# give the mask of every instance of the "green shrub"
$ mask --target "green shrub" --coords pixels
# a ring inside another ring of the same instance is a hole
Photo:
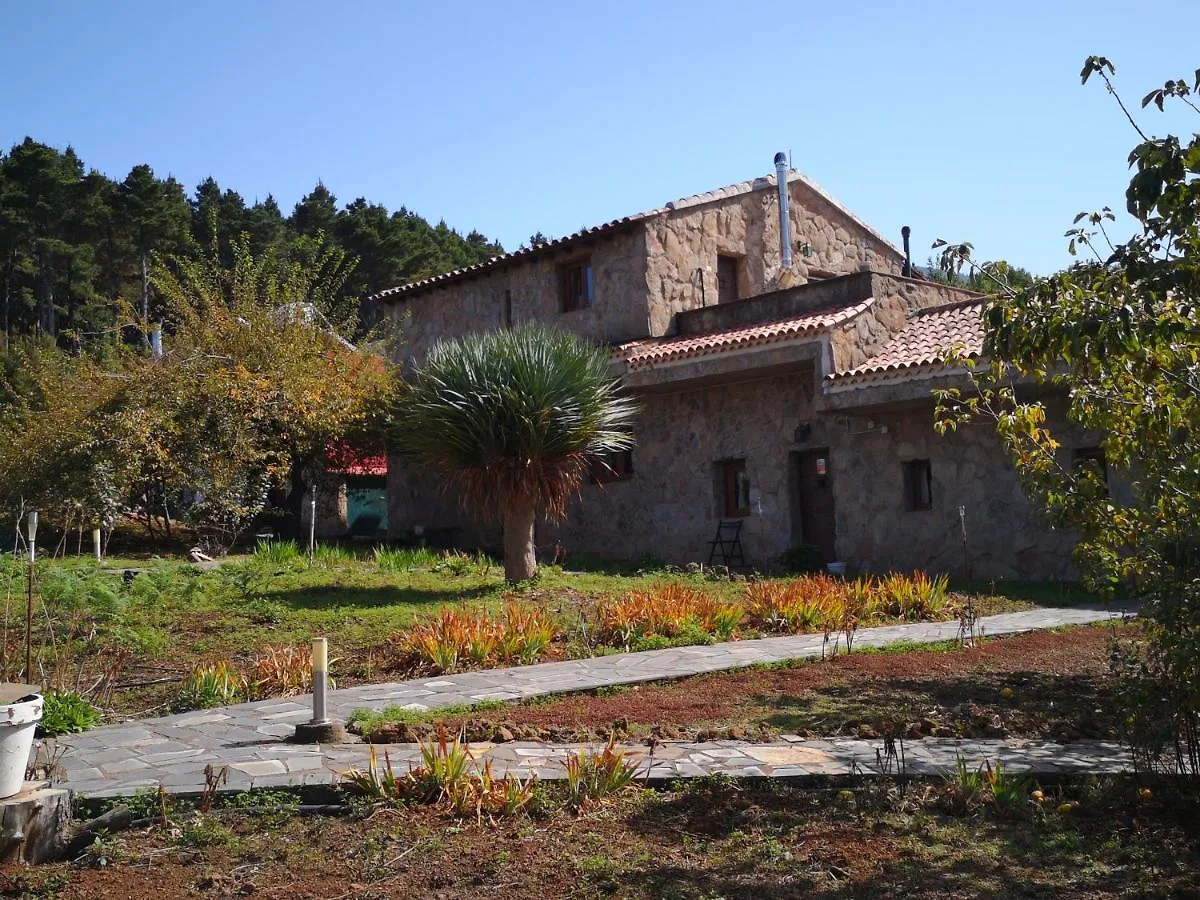
[[[494,561],[485,554],[479,552],[471,553],[460,551],[450,551],[443,555],[431,569],[435,572],[459,577],[470,574],[481,574],[486,575],[494,565]]]
[[[611,739],[603,751],[595,752],[583,747],[578,754],[567,759],[566,766],[566,786],[567,806],[576,809],[586,809],[622,791],[632,783],[636,773],[635,763],[627,759],[625,751],[617,749]]]
[[[291,540],[270,542],[261,540],[257,543],[253,558],[256,562],[274,566],[290,566],[300,562],[301,554],[296,542]]]
[[[48,691],[44,696],[43,716],[37,727],[37,735],[47,737],[83,732],[97,725],[103,716],[88,700],[78,693],[69,691]]]
[[[312,558],[314,567],[328,569],[338,568],[355,563],[357,560],[354,554],[346,548],[332,544],[318,544],[314,549]]]
[[[198,667],[192,674],[185,679],[179,693],[171,705],[172,711],[177,712],[211,708],[235,703],[245,695],[247,686],[244,678],[229,664],[223,661],[214,665]]]
[[[433,569],[441,560],[441,556],[434,551],[424,547],[410,547],[390,548],[378,546],[373,549],[372,559],[380,571],[408,571],[418,568]]]

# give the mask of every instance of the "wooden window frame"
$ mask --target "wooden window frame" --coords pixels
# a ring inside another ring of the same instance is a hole
[[[602,484],[631,480],[634,475],[632,449],[605,454],[593,459],[589,466],[589,475],[591,483]]]
[[[932,468],[930,459],[913,459],[902,462],[905,510],[911,512],[933,510],[932,476]]]
[[[558,287],[561,312],[565,313],[590,308],[594,301],[594,278],[590,255],[560,263],[558,267]]]
[[[722,488],[722,505],[724,518],[741,518],[750,516],[750,484],[746,469],[746,458],[727,459],[718,463]]]

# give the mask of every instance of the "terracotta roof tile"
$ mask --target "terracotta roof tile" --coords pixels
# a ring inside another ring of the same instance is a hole
[[[853,369],[829,377],[839,380],[872,375],[877,376],[921,366],[940,363],[945,352],[956,346],[962,346],[969,357],[978,357],[982,351],[983,335],[982,312],[986,301],[982,299],[971,299],[920,310],[908,321],[904,328],[887,343],[881,352]]]
[[[714,333],[635,341],[617,348],[617,356],[624,359],[631,370],[648,367],[659,363],[744,349],[783,341],[798,335],[817,333],[833,325],[858,315],[870,305],[872,300],[868,299],[849,306],[832,307],[799,316]]]

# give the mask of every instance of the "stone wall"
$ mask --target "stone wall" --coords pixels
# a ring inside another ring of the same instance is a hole
[[[804,284],[811,275],[849,274],[869,269],[885,273],[899,272],[903,261],[899,252],[799,179],[789,185],[793,269],[781,274],[778,229],[778,200],[773,177],[755,181],[755,189],[744,193],[701,195],[675,208],[572,247],[498,265],[475,276],[457,279],[443,287],[427,289],[391,302],[391,315],[403,323],[405,343],[400,353],[405,361],[422,359],[438,339],[497,328],[505,323],[505,296],[510,296],[513,324],[538,319],[600,342],[612,344],[672,332],[676,314],[717,304],[717,255],[738,256],[740,299]],[[559,308],[558,266],[590,253],[594,282],[594,300],[590,308],[564,313]]]
[[[648,552],[676,564],[705,560],[721,512],[713,464],[724,458],[745,458],[751,485],[751,515],[744,520],[743,543],[749,564],[764,570],[774,565],[780,554],[802,538],[793,534],[793,498],[789,481],[790,453],[825,447],[834,497],[838,555],[857,568],[877,572],[918,569],[964,576],[968,569],[962,546],[958,506],[966,507],[970,575],[985,579],[1071,579],[1072,535],[1053,531],[1040,520],[991,430],[980,424],[942,438],[933,431],[931,405],[878,414],[872,419],[834,414],[812,416],[811,397],[805,378],[792,375],[646,397],[632,479],[605,485],[584,485],[581,501],[572,505],[567,523],[546,532],[569,552],[626,559]],[[903,462],[929,458],[932,472],[932,509],[909,512],[905,507]],[[802,444],[795,443],[796,428],[803,420],[812,423],[811,436]]]
[[[459,505],[457,494],[435,473],[422,469],[409,469],[399,457],[391,457],[389,461],[387,480],[389,536],[444,547],[483,548],[496,551],[501,545],[499,524],[466,514]]]
[[[511,300],[512,324],[538,320],[603,343],[623,342],[647,335],[645,292],[645,241],[643,229],[635,223],[628,228],[596,239],[593,243],[561,251],[538,254],[525,261],[502,265],[477,276],[455,281],[445,287],[426,290],[391,304],[390,314],[401,323],[404,342],[400,351],[403,361],[422,360],[438,339],[497,329],[505,324],[506,291]],[[558,268],[562,263],[590,255],[593,275],[593,304],[588,308],[562,313],[560,306]]]
[[[982,579],[1070,579],[1073,536],[1047,528],[1025,495],[992,430],[980,424],[943,437],[934,433],[930,403],[857,415],[813,412],[813,365],[803,364],[785,374],[681,390],[657,390],[643,395],[631,479],[604,484],[584,483],[564,523],[538,525],[541,558],[552,559],[556,543],[569,555],[628,560],[647,553],[676,564],[707,560],[708,546],[723,515],[716,465],[723,459],[744,458],[751,488],[751,514],[744,519],[742,540],[749,565],[764,570],[773,567],[782,552],[803,538],[793,531],[794,505],[790,468],[792,452],[826,448],[835,508],[838,557],[858,568],[878,572],[917,569],[965,576],[969,563],[963,552],[958,507],[966,507],[970,575]],[[499,527],[463,516],[453,495],[441,493],[432,477],[389,466],[390,522],[395,533],[408,533],[416,523],[437,542],[452,540],[460,546],[499,547]],[[931,461],[933,506],[928,510],[906,510],[902,463],[917,458]],[[1067,431],[1067,442],[1086,447],[1097,442]],[[812,426],[805,443],[795,442],[800,423]]]
[[[781,278],[778,199],[773,177],[760,179],[749,193],[722,197],[718,191],[713,200],[686,205],[647,222],[647,245],[649,252],[646,281],[650,305],[651,334],[657,336],[669,331],[676,313],[717,304],[717,255],[739,256],[739,298],[745,298],[805,282],[812,272],[846,274],[866,269],[884,272],[899,272],[903,263],[902,255],[799,179],[789,185],[789,216],[793,256],[792,277]],[[799,248],[808,245],[808,256]]]
[[[345,535],[347,528],[347,486],[345,478],[335,473],[325,473],[318,480],[317,489],[316,522],[315,535],[319,538],[339,537]],[[300,509],[302,530],[306,542],[311,519],[310,493],[306,492]]]
[[[839,555],[857,567],[877,571],[921,569],[964,575],[989,579],[1073,578],[1070,556],[1075,541],[1071,535],[1050,529],[1027,497],[993,430],[985,424],[971,425],[943,437],[934,432],[932,404],[928,402],[902,410],[877,411],[870,416],[819,415],[808,446],[830,446]],[[929,459],[932,478],[932,509],[908,511],[905,506],[903,462]],[[964,556],[958,507],[965,506],[968,546]],[[1076,435],[1080,447],[1090,443]]]
[[[744,458],[751,488],[751,515],[744,519],[742,539],[748,562],[761,568],[771,564],[791,544],[790,506],[788,498],[788,453],[797,425],[811,415],[812,367],[808,366],[789,374],[703,388],[644,395],[633,458],[634,473],[631,479],[602,485],[586,483],[563,524],[545,530],[548,543],[558,539],[568,554],[585,554],[624,560],[648,553],[674,563],[707,560],[710,542],[724,513],[716,466],[720,460]]]
[[[864,313],[845,323],[832,329],[830,335],[833,372],[841,372],[854,368],[880,352],[890,339],[904,328],[910,315],[917,310],[975,298],[982,295],[934,282],[883,274],[872,274],[874,303]]]

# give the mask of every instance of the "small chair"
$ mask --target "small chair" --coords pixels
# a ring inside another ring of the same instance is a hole
[[[732,520],[720,520],[714,540],[710,544],[710,553],[708,561],[710,567],[714,562],[715,557],[719,550],[722,557],[722,563],[726,566],[744,566],[745,562],[740,537],[743,522],[740,518]]]

